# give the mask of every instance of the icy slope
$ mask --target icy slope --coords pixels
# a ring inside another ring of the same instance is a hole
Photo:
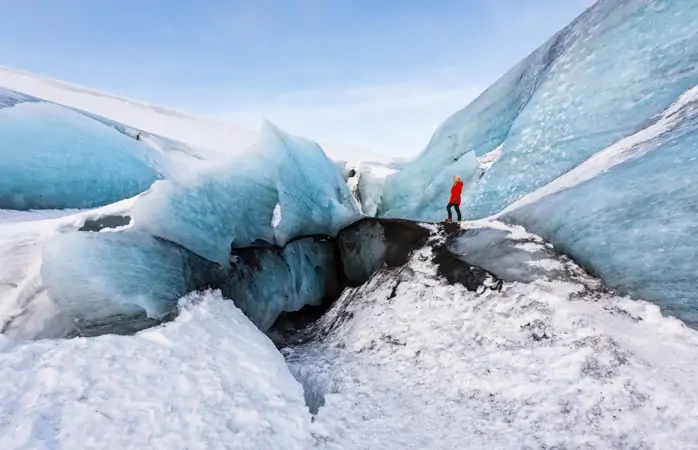
[[[551,181],[613,143],[644,128],[680,96],[698,83],[698,30],[694,25],[698,17],[698,4],[690,0],[635,0],[624,2],[600,0],[575,21],[514,68],[470,105],[447,120],[437,131],[420,157],[387,182],[383,210],[386,215],[437,219],[451,176],[457,174],[470,178],[476,171],[471,152],[480,157],[503,144],[502,156],[477,186],[469,211],[470,217],[482,217],[495,213],[525,194]]]
[[[207,293],[182,299],[183,311],[174,322],[133,336],[103,336],[98,338],[29,342],[14,342],[0,335],[0,447],[4,449],[37,448],[67,449],[86,448],[118,449],[135,448],[201,449],[210,448],[253,449],[306,449],[312,446],[309,415],[303,401],[302,391],[271,342],[255,328],[239,310],[218,294]]]
[[[148,147],[103,124],[60,106],[31,99],[17,98],[16,93],[0,90],[0,100],[5,106],[0,108],[0,203],[2,209],[45,209],[86,208],[106,205],[138,194],[148,189],[153,182],[162,176],[164,165],[159,154]]]
[[[602,277],[611,286],[640,298],[654,301],[669,313],[681,318],[694,326],[698,325],[698,290],[695,283],[698,264],[698,185],[695,178],[698,173],[698,89],[694,88],[663,114],[656,123],[638,133],[611,146],[568,173],[509,207],[502,218],[524,224],[529,230],[540,234],[583,265]]]
[[[470,219],[494,215],[505,221],[523,224],[568,254],[619,292],[656,302],[667,311],[693,324],[698,323],[698,290],[694,285],[698,248],[695,238],[698,209],[695,203],[698,192],[694,179],[698,166],[695,150],[698,137],[698,3],[690,0],[632,0],[624,2],[601,0],[504,76],[473,103],[446,120],[417,160],[386,180],[379,215],[441,220],[452,175],[460,174],[466,181],[463,210]]]
[[[481,285],[473,290],[440,277],[439,239],[416,251],[403,267],[386,267],[377,272],[364,286],[347,290],[326,316],[302,335],[303,344],[284,350],[292,370],[305,386],[306,400],[317,413],[312,426],[320,448],[494,448],[498,449],[529,448],[690,448],[698,437],[698,396],[693,386],[696,377],[698,334],[675,319],[662,317],[655,305],[614,296],[567,259],[559,256],[536,236],[495,223],[466,224],[467,234],[446,244],[469,249],[461,257],[470,262],[471,255],[512,276],[533,273],[541,279],[528,283],[480,278]],[[472,254],[478,246],[492,245],[495,252]]]
[[[247,129],[234,124],[196,116],[169,109],[92,90],[54,79],[6,67],[0,67],[0,86],[105,117],[126,125],[146,132],[182,142],[197,149],[199,155],[208,159],[219,159],[243,152],[258,140],[260,131]],[[389,163],[389,159],[367,150],[334,143],[322,143],[323,148],[333,160],[345,162],[371,161],[385,164]]]

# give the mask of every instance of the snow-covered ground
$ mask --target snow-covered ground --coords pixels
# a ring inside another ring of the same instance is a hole
[[[530,253],[532,259],[521,270],[544,270],[550,273],[531,283],[503,282],[490,278],[474,292],[440,278],[432,253],[444,236],[436,235],[428,246],[418,249],[403,268],[382,268],[363,286],[347,290],[328,313],[305,335],[311,341],[283,350],[288,366],[271,342],[229,301],[214,293],[191,294],[180,301],[182,311],[175,321],[133,335],[59,340],[22,341],[0,336],[0,449],[46,448],[171,448],[362,449],[445,448],[529,449],[550,448],[690,448],[698,438],[698,333],[673,318],[663,317],[656,306],[615,296],[566,258],[555,254],[549,245],[520,228],[482,221],[462,224],[468,239],[491,238],[483,230],[506,234],[518,258],[502,252],[502,267],[521,263],[520,253]],[[67,217],[46,219],[56,225],[85,221]]]
[[[405,448],[485,448],[489,449],[592,448],[695,448],[698,437],[698,392],[695,385],[698,374],[698,333],[675,319],[663,317],[656,306],[623,298],[598,290],[598,281],[586,276],[569,259],[550,260],[551,268],[564,264],[575,280],[541,280],[531,283],[504,283],[500,291],[483,288],[471,293],[459,285],[449,285],[437,276],[430,247],[416,251],[406,268],[382,270],[363,286],[346,292],[310,335],[322,338],[285,352],[294,372],[306,385],[306,394],[315,407],[322,404],[312,425],[320,447],[342,449]],[[535,251],[538,247],[522,236],[523,247]]]
[[[17,342],[0,336],[0,447],[4,450],[29,449],[202,449],[225,448],[248,449],[306,449],[312,447],[310,432],[310,416],[304,404],[301,386],[295,381],[283,359],[274,346],[230,301],[223,300],[218,293],[193,294],[181,300],[182,312],[174,322],[127,337],[122,336]]]

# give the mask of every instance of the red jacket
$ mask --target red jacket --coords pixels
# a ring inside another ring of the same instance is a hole
[[[455,182],[451,189],[451,195],[449,201],[449,203],[457,205],[461,205],[461,196],[463,185],[463,183],[464,182],[460,181],[456,183]]]

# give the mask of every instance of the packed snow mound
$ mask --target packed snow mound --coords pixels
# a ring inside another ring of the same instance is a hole
[[[166,180],[158,182],[135,203],[134,214],[137,229],[178,244],[211,261],[226,265],[231,247],[246,247],[261,242],[282,247],[295,237],[316,234],[330,236],[359,217],[359,211],[340,173],[316,143],[305,139],[290,136],[268,123],[259,141],[253,148],[249,157],[232,159],[226,164],[184,180]],[[280,219],[277,224],[273,219],[275,209]]]
[[[16,95],[4,90],[0,94],[0,137],[0,208],[21,210],[40,209],[90,208],[109,204],[138,194],[148,189],[162,174],[158,169],[163,166],[157,153],[148,147],[103,124],[78,113],[60,106]]]
[[[304,334],[302,344],[283,350],[294,374],[305,386],[306,400],[316,414],[311,426],[321,448],[335,449],[352,448],[689,448],[698,437],[698,395],[693,387],[698,365],[698,333],[675,319],[663,317],[656,306],[613,295],[568,259],[558,255],[539,238],[501,223],[464,223],[464,231],[440,244],[438,235],[428,245],[414,252],[404,267],[383,267],[363,286],[346,290],[330,311]],[[439,275],[438,247],[461,247],[464,262],[471,262],[471,256],[514,278],[548,271],[548,275],[530,283],[510,281],[486,283],[471,291],[459,283],[450,283]],[[494,253],[476,252],[490,243],[496,247]]]
[[[629,1],[599,0],[576,20],[513,69],[466,108],[456,113],[439,128],[422,154],[386,183],[382,213],[387,216],[439,220],[452,175],[460,175],[465,181],[477,175],[478,167],[474,159],[502,146],[502,155],[476,186],[468,189],[473,191],[468,213],[473,218],[484,217],[497,212],[520,197],[548,183],[615,142],[642,129],[681,95],[698,83],[698,29],[694,26],[698,18],[698,4],[691,0],[635,0]]]
[[[294,379],[274,345],[229,301],[222,299],[219,292],[188,296],[181,301],[182,311],[174,322],[130,336],[103,336],[89,339],[45,340],[34,342],[14,342],[0,335],[0,394],[4,400],[0,406],[0,446],[4,449],[35,448],[71,449],[88,447],[110,449],[144,448],[192,449],[196,448],[267,449],[306,449],[312,446],[309,414],[304,404],[302,388]]]
[[[221,160],[244,152],[259,139],[259,131],[243,127],[236,124],[193,115],[170,109],[94,90],[46,77],[7,67],[0,67],[0,86],[113,120],[126,126],[181,143],[194,150],[199,157],[209,160]],[[345,162],[368,161],[388,164],[390,159],[367,150],[335,143],[323,143],[322,147],[332,159]]]

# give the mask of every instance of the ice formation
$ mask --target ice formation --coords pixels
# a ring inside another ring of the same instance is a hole
[[[687,90],[698,84],[698,29],[694,26],[698,12],[698,5],[690,0],[637,0],[626,2],[599,0],[588,10],[534,53],[520,63],[470,105],[452,116],[439,128],[422,154],[402,171],[387,181],[383,211],[387,215],[436,220],[441,219],[434,207],[441,208],[449,177],[457,173],[464,177],[476,172],[476,164],[467,164],[462,160],[484,155],[502,145],[502,156],[475,188],[469,210],[470,217],[483,217],[497,212],[527,193],[548,183],[613,143],[643,128]],[[439,189],[428,195],[423,194],[439,184]]]
[[[698,161],[695,157],[698,85],[698,4],[689,0],[636,0],[625,2],[599,0],[576,20],[505,75],[471,104],[448,119],[436,132],[421,156],[386,181],[379,215],[430,220],[441,220],[451,175],[467,176],[463,199],[467,218],[476,219],[498,214],[503,220],[524,225],[567,253],[620,292],[653,301],[691,323],[697,323],[698,291],[691,284],[697,263],[698,246],[693,238],[697,214],[694,200],[698,194],[693,179],[698,170]]]
[[[174,242],[211,261],[227,264],[230,247],[245,247],[261,242],[282,247],[294,237],[314,234],[332,236],[340,229],[359,217],[359,211],[340,173],[316,143],[288,135],[268,123],[260,140],[245,158],[234,158],[222,166],[201,173],[190,179],[160,181],[136,202],[134,213],[137,228],[150,234]],[[273,227],[272,221],[278,204],[280,222]]]
[[[603,278],[609,285],[636,297],[655,301],[668,312],[681,318],[694,326],[698,325],[698,291],[695,285],[695,275],[698,264],[698,245],[695,238],[698,232],[698,187],[695,181],[698,170],[698,89],[694,89],[661,116],[655,124],[599,153],[570,172],[511,206],[502,217],[506,220],[524,224],[528,229],[545,237],[559,249],[571,255],[580,263]]]
[[[120,314],[136,314],[144,310],[148,317],[161,317],[175,310],[177,301],[189,292],[207,287],[222,277],[222,270],[216,265],[177,245],[131,230],[120,232],[95,233],[91,232],[76,232],[61,234],[44,243],[41,272],[44,289],[61,313],[84,322]]]
[[[281,312],[297,311],[306,305],[320,305],[325,297],[333,298],[339,295],[341,288],[339,281],[340,267],[335,264],[336,252],[334,244],[326,238],[312,237],[292,241],[284,248],[273,247],[259,248],[233,249],[231,261],[232,269],[221,289],[226,298],[234,299],[236,304],[263,332],[269,329]]]
[[[334,236],[340,229],[361,216],[342,177],[317,144],[287,135],[269,124],[261,141],[241,159],[236,156],[225,164],[185,176],[179,174],[157,182],[149,191],[130,201],[127,207],[105,213],[75,212],[51,220],[45,215],[33,224],[37,232],[29,232],[21,221],[0,225],[0,237],[7,238],[7,250],[26,252],[28,258],[10,261],[3,297],[7,310],[2,316],[5,332],[17,337],[54,337],[75,334],[92,336],[97,328],[110,332],[133,329],[128,320],[150,325],[146,319],[162,319],[175,311],[177,299],[191,291],[211,287],[220,287],[263,329],[267,329],[283,311],[296,311],[306,304],[316,304],[338,289],[333,246],[316,240]],[[243,249],[253,258],[241,265],[230,257]]]
[[[133,196],[147,190],[154,181],[160,177],[158,155],[146,146],[109,127],[78,113],[54,104],[36,101],[27,101],[0,90],[0,101],[6,106],[0,109],[0,208],[25,210],[30,209],[48,209],[87,208],[101,206]]]

